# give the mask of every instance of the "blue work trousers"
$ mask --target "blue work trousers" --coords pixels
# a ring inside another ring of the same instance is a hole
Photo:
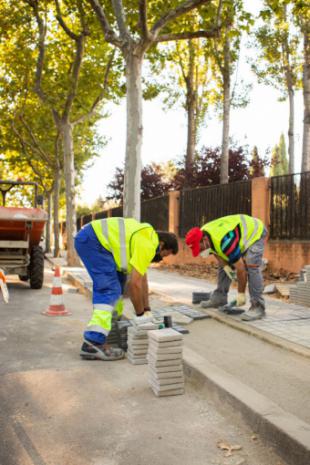
[[[93,305],[100,304],[107,304],[114,306],[123,293],[126,280],[126,275],[117,270],[115,261],[113,255],[101,245],[95,233],[91,224],[86,224],[77,234],[75,238],[75,247],[77,252],[93,281]],[[99,338],[95,337],[91,339],[95,342],[104,342],[100,334]]]

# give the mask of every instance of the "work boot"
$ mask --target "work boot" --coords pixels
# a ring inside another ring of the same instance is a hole
[[[239,315],[245,312],[245,310],[240,308],[236,306],[236,301],[234,301],[222,306],[221,305],[218,309],[219,312],[229,315]]]
[[[89,341],[84,340],[83,344],[81,348],[80,356],[84,359],[89,360],[96,360],[113,361],[123,359],[125,355],[124,351],[120,348],[111,347],[109,346],[96,344]]]
[[[206,309],[211,308],[216,308],[224,306],[226,303],[227,305],[227,298],[224,297],[220,297],[216,295],[211,295],[211,297],[209,300],[203,301],[202,301],[200,305],[201,307]]]
[[[261,319],[266,316],[265,310],[261,305],[257,304],[253,305],[252,304],[248,311],[244,313],[241,317],[241,320],[246,321],[254,321],[260,319]]]

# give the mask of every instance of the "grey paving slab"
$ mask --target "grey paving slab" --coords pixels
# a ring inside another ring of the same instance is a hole
[[[303,306],[268,297],[265,297],[266,303],[266,318],[253,322],[246,322],[249,328],[258,328],[264,331],[268,334],[278,336],[287,341],[296,343],[306,348],[310,348],[310,308]],[[154,270],[150,270],[149,274],[150,288],[155,291],[186,303],[190,304],[192,296],[192,292],[199,291],[205,286],[205,292],[214,289],[214,285],[200,279],[181,276],[176,273],[166,272]],[[229,295],[229,298],[233,298],[236,291],[232,290]],[[232,318],[239,321],[241,317],[237,316]],[[298,334],[293,332],[298,330]]]

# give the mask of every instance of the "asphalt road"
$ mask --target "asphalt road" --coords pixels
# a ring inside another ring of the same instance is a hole
[[[155,465],[285,465],[237,416],[225,415],[225,408],[219,409],[209,401],[207,390],[198,390],[187,381],[185,395],[167,398],[156,398],[148,386],[146,366],[133,366],[125,360],[118,362],[89,362],[80,360],[79,353],[82,331],[91,313],[91,303],[83,296],[75,292],[71,285],[63,284],[66,307],[73,313],[70,317],[46,317],[41,312],[48,308],[53,274],[47,267],[43,290],[30,290],[28,284],[9,278],[9,286],[11,298],[9,305],[0,304],[1,325],[0,338],[0,465],[146,465],[151,463]],[[232,453],[229,457],[216,445],[220,440],[230,445],[240,445],[241,449]]]

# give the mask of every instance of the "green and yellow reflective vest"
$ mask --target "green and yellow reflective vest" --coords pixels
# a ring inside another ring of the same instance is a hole
[[[143,240],[140,241],[145,245],[145,237],[147,237],[147,248],[153,251],[152,257],[155,255],[159,242],[157,233],[151,225],[147,223],[141,223],[131,218],[122,218],[115,217],[105,219],[92,221],[91,224],[99,241],[103,247],[112,253],[116,264],[117,270],[127,274],[131,273],[133,267],[130,262],[132,255],[132,244],[135,234],[144,231]],[[142,250],[139,256],[139,261],[144,260],[146,263],[141,263],[139,268],[146,269],[150,263],[150,253],[144,255]]]
[[[225,235],[236,228],[239,224],[241,233],[239,243],[240,249],[242,254],[255,242],[261,238],[264,230],[264,225],[262,221],[247,215],[238,214],[236,215],[231,215],[220,218],[210,222],[201,227],[201,231],[206,231],[210,236],[213,243],[211,250],[217,255],[227,261],[227,256],[222,252],[221,243]]]

